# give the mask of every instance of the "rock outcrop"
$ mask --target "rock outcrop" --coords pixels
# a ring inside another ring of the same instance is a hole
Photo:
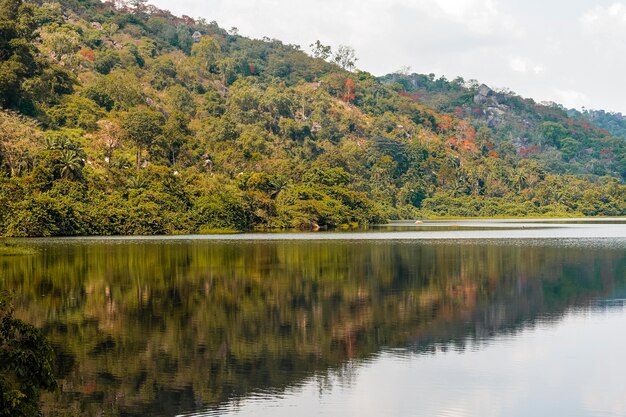
[[[479,104],[485,105],[491,107],[498,107],[498,102],[496,94],[491,88],[484,84],[481,84],[478,89],[476,94],[474,97],[474,103]]]

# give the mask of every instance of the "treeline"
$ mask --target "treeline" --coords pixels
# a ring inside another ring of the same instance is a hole
[[[67,1],[37,5],[16,0],[1,1],[0,86],[0,171],[0,234],[12,236],[185,233],[276,228],[358,227],[395,218],[411,218],[427,215],[625,215],[626,203],[623,179],[607,168],[586,176],[564,177],[544,158],[523,157],[495,131],[476,122],[438,112],[367,73],[351,70],[356,60],[353,49],[341,46],[332,56],[328,47],[315,42],[312,58],[295,45],[286,45],[274,39],[252,40],[214,24],[176,16],[139,1],[132,4]],[[616,156],[621,147],[610,147]]]

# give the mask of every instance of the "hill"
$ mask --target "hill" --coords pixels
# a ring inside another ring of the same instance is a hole
[[[621,137],[626,139],[626,117],[620,113],[616,112],[609,112],[602,110],[588,110],[586,109],[581,112],[574,110],[570,110],[567,112],[575,117],[582,116],[599,127],[607,130],[612,135]]]
[[[444,78],[435,79],[433,75],[410,74],[391,74],[381,78],[381,81],[396,88],[401,93],[438,111],[466,121],[490,140],[496,152],[509,155],[517,161],[528,160],[536,161],[549,172],[557,174],[573,174],[587,178],[610,176],[618,178],[623,182],[626,178],[626,144],[625,135],[626,121],[618,114],[595,111],[580,112],[566,109],[555,103],[538,104],[531,99],[525,99],[507,90],[495,91],[486,85],[473,81],[467,82],[460,77],[450,82]]]
[[[623,142],[583,119],[569,118],[560,107],[540,107],[528,101],[476,87],[440,82],[448,91],[442,96],[430,91],[427,100],[416,98],[421,90],[400,79],[379,79],[366,72],[354,70],[354,50],[345,46],[334,52],[317,42],[310,57],[297,46],[270,39],[249,39],[210,22],[175,16],[138,0],[131,3],[70,0],[39,4],[1,0],[0,77],[0,171],[0,234],[12,236],[191,233],[274,228],[356,227],[398,218],[438,215],[488,216],[587,215],[626,215]],[[496,120],[502,105],[518,109]],[[527,125],[526,136],[513,134]]]

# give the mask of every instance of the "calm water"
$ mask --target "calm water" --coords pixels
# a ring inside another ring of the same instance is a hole
[[[495,221],[402,223],[365,232],[261,234],[151,238],[87,238],[23,240],[39,250],[36,256],[0,258],[0,287],[15,291],[18,316],[41,327],[55,346],[61,391],[45,397],[44,412],[50,416],[463,416],[626,416],[626,219],[599,221]]]

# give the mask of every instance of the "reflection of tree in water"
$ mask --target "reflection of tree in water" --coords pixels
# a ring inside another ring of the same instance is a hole
[[[369,357],[386,347],[409,347],[425,353],[437,343],[451,343],[462,348],[467,339],[484,338],[505,331],[511,331],[540,314],[560,314],[568,307],[609,292],[624,283],[625,256],[623,248],[606,248],[406,242],[159,242],[149,241],[144,243],[62,244],[48,246],[40,256],[2,260],[3,286],[12,287],[20,297],[21,316],[43,327],[56,346],[62,394],[47,401],[46,408],[51,415],[78,414],[91,415],[103,409],[109,415],[168,415],[221,404],[259,389],[281,390],[312,375],[323,376],[329,368],[349,376],[346,360]]]

